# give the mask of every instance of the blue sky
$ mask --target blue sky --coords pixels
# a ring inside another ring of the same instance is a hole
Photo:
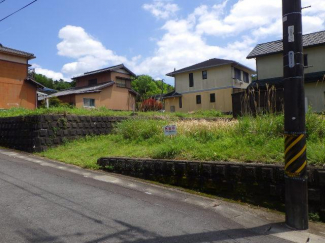
[[[123,63],[137,74],[148,74],[157,79],[164,79],[172,85],[173,80],[164,75],[168,72],[185,67],[210,58],[221,58],[234,60],[255,69],[255,61],[245,59],[256,44],[281,39],[282,34],[281,17],[281,0],[139,0],[39,0],[27,8],[0,23],[0,42],[5,46],[34,53],[37,58],[31,61],[37,72],[55,79],[63,78],[67,80],[81,73],[117,64]],[[315,0],[302,0],[303,6],[312,5],[312,7],[303,11],[303,32],[308,33],[325,30],[325,1]],[[33,0],[7,0],[0,4],[0,19],[32,1]]]

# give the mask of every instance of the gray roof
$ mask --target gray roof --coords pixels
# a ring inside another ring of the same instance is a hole
[[[85,87],[76,88],[72,88],[60,91],[56,93],[50,95],[47,97],[54,97],[70,95],[74,94],[78,94],[93,93],[101,92],[102,89],[113,85],[116,82],[110,81],[108,82],[102,83],[97,85]]]
[[[28,81],[37,86],[37,87],[44,88],[45,88],[45,86],[31,78],[27,78],[26,81]]]
[[[111,71],[115,71],[115,70],[123,68],[124,69],[128,72],[129,72],[131,76],[137,76],[134,73],[124,66],[124,64],[120,64],[115,66],[105,68],[103,69],[96,70],[94,71],[86,72],[82,75],[81,75],[71,78],[74,79],[82,77],[91,75],[104,72]]]
[[[243,67],[253,72],[255,72],[255,71],[239,63],[232,60],[228,60],[222,59],[213,58],[197,64],[177,70],[173,72],[166,74],[168,76],[173,76],[176,74],[192,71],[214,67],[219,66],[230,64],[238,65]]]
[[[276,41],[275,41],[259,44],[251,51],[247,57],[249,59],[259,56],[269,55],[270,54],[279,53],[283,51],[283,42],[282,40],[278,40]],[[319,32],[312,33],[304,35],[303,36],[303,47],[306,48],[312,46],[325,44],[325,31],[321,31]]]
[[[0,45],[0,52],[5,53],[21,56],[25,57],[29,59],[33,59],[35,58],[34,54],[18,50],[6,47],[1,44]]]
[[[175,91],[173,91],[169,93],[163,95],[163,99],[173,98],[177,97],[181,97],[183,95]]]

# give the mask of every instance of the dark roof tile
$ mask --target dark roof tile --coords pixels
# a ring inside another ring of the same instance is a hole
[[[87,76],[99,73],[110,71],[114,71],[121,68],[125,69],[126,71],[130,73],[131,76],[137,76],[134,73],[124,66],[124,64],[120,64],[118,65],[109,67],[102,69],[92,71],[88,72],[86,72],[82,75],[81,75],[71,78],[74,79]]]
[[[18,50],[6,47],[0,44],[0,52],[4,53],[8,53],[11,54],[25,57],[29,59],[33,59],[35,58],[34,54]]]
[[[239,65],[252,71],[255,72],[254,70],[232,60],[221,59],[213,58],[197,64],[177,70],[173,72],[166,74],[168,76],[173,76],[176,74],[202,69],[219,66],[229,64],[234,64]]]
[[[247,57],[248,59],[260,56],[268,55],[269,54],[278,53],[283,51],[283,44],[282,40],[278,40],[276,41],[275,41],[259,44],[251,51]],[[325,44],[325,31],[321,31],[319,32],[312,33],[304,35],[303,36],[303,47],[308,47],[323,44]]]
[[[116,82],[110,81],[109,82],[103,83],[97,85],[85,87],[73,88],[68,89],[64,90],[58,92],[48,96],[49,97],[56,97],[68,95],[74,94],[78,94],[91,93],[100,92],[102,89],[113,85]]]

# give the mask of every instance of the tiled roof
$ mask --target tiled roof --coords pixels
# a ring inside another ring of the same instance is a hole
[[[38,87],[43,88],[45,88],[45,86],[39,83],[33,79],[31,78],[27,78],[26,81],[30,82]]]
[[[71,78],[74,79],[82,77],[91,75],[104,72],[110,71],[114,71],[118,69],[124,69],[128,72],[129,72],[131,76],[137,76],[134,73],[124,66],[124,64],[120,64],[115,66],[104,68],[105,69],[101,69],[93,71],[87,72],[82,75],[81,75]]]
[[[282,88],[284,83],[283,82],[283,78],[281,77],[277,77],[275,78],[265,79],[261,80],[257,80],[251,83],[247,88],[264,88],[268,85],[269,87],[274,85],[275,86],[278,88]],[[308,83],[323,82],[325,81],[325,71],[321,72],[306,73],[304,76],[304,83]]]
[[[277,40],[279,41],[275,41],[259,44],[251,51],[247,57],[248,59],[260,56],[276,53],[282,52],[283,50],[283,41],[281,40]],[[309,34],[303,35],[303,47],[308,47],[318,45],[325,44],[325,31],[319,31],[321,32],[317,32]]]
[[[202,69],[213,67],[220,66],[228,64],[232,64],[239,65],[252,71],[255,72],[255,71],[237,62],[230,60],[221,59],[213,58],[197,64],[177,70],[173,72],[166,74],[168,76],[173,76],[176,74],[192,71]]]
[[[25,52],[23,51],[18,50],[6,47],[0,44],[0,52],[16,55],[25,57],[29,59],[33,59],[35,58],[34,54]]]
[[[93,86],[76,88],[72,88],[64,90],[58,92],[48,96],[49,97],[55,97],[69,95],[74,94],[78,94],[93,93],[100,92],[102,89],[113,85],[116,82],[110,81],[109,82],[103,83]]]
[[[171,91],[173,92],[168,93],[163,96],[163,99],[172,98],[176,97],[180,97],[183,96],[179,93],[175,91]]]

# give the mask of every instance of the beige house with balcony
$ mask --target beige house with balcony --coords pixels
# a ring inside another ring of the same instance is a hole
[[[172,92],[164,96],[165,106],[165,110],[171,112],[187,112],[201,110],[216,110],[227,113],[232,112],[232,99],[231,94],[245,90],[251,82],[251,75],[255,73],[255,71],[235,61],[215,58],[166,74],[168,76],[175,77],[175,91]]]
[[[321,112],[325,110],[325,81],[324,77],[325,73],[325,31],[322,31],[304,35],[303,36],[303,44],[305,83],[305,98],[306,106],[312,107],[313,111]],[[265,88],[266,84],[270,86],[274,85],[278,88],[283,88],[283,44],[282,40],[279,40],[266,43],[258,44],[247,57],[248,59],[255,58],[257,70],[257,80],[252,83],[249,87],[257,87],[261,89]]]
[[[78,108],[98,108],[103,107],[114,110],[133,110],[135,107],[135,98],[137,94],[134,90],[131,89],[131,77],[136,75],[122,64],[110,67],[85,73],[72,79],[76,81],[76,87],[58,92],[47,97],[58,97],[63,102],[77,107]]]

